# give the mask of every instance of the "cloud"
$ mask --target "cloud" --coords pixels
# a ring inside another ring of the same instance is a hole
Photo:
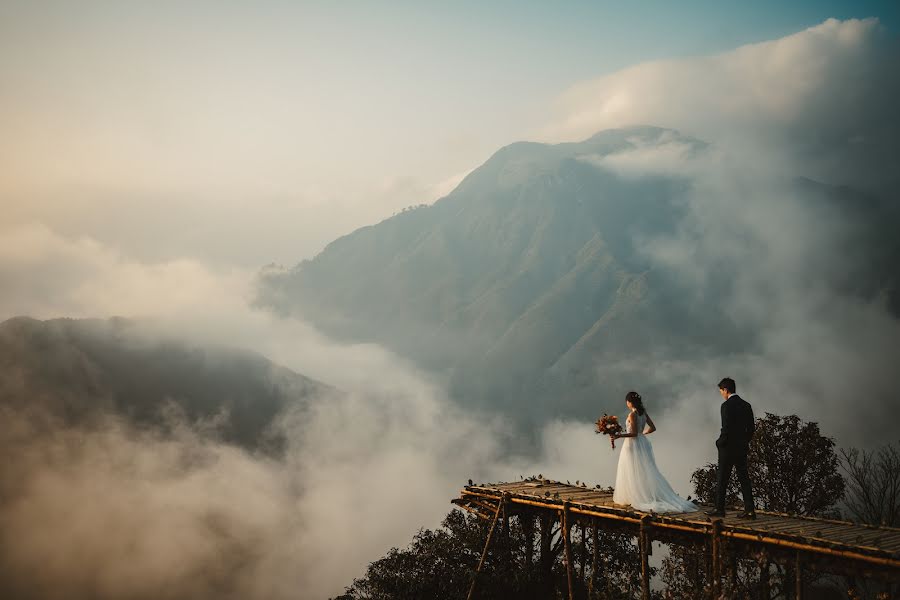
[[[709,170],[718,157],[713,151],[699,148],[696,144],[679,139],[671,130],[665,130],[658,138],[651,141],[640,137],[626,139],[634,147],[629,149],[602,155],[584,155],[577,159],[589,164],[612,171],[624,178],[635,179],[645,176],[687,177],[697,175],[700,169]]]
[[[661,140],[624,152],[582,160],[625,177],[656,175],[681,177],[690,183],[685,215],[674,234],[640,238],[636,244],[650,262],[680,285],[685,298],[717,308],[738,333],[727,355],[680,361],[655,349],[636,359],[648,364],[666,364],[666,379],[650,382],[672,390],[672,405],[665,415],[682,423],[707,398],[710,385],[726,374],[734,376],[758,412],[793,413],[818,422],[842,444],[873,445],[891,439],[890,417],[897,405],[891,361],[900,354],[900,324],[891,306],[894,252],[883,243],[897,221],[896,190],[900,184],[893,164],[899,132],[894,107],[900,100],[897,42],[873,19],[831,20],[780,39],[745,46],[717,55],[644,63],[601,78],[577,84],[560,97],[555,118],[541,132],[548,140],[580,140],[600,130],[638,124],[667,126],[711,143],[709,150],[695,154],[673,140]],[[802,177],[838,185],[846,184],[881,196],[881,201],[864,194],[797,181]],[[885,289],[871,289],[873,279]]]
[[[822,24],[780,39],[745,46],[719,55],[643,63],[601,78],[576,84],[558,99],[557,116],[539,132],[547,140],[581,140],[600,130],[638,124],[651,124],[677,129],[727,148],[753,163],[792,176],[803,175],[825,181],[869,186],[897,180],[888,168],[889,150],[896,147],[898,127],[892,108],[898,92],[897,46],[875,19],[837,21],[831,18]]]
[[[138,317],[181,315],[187,318],[215,307],[229,307],[230,311],[245,306],[249,297],[245,283],[251,273],[237,269],[227,269],[217,272],[194,258],[152,262],[136,260],[90,237],[68,238],[39,223],[6,227],[0,236],[0,278],[6,291],[0,301],[0,318],[22,315],[44,318],[63,316],[74,317],[91,317],[115,315]]]
[[[441,385],[379,346],[329,341],[304,322],[283,322],[245,308],[254,269],[217,266],[229,245],[237,255],[255,247],[262,256],[292,237],[303,238],[334,215],[311,204],[280,210],[277,198],[259,210],[269,215],[254,221],[247,202],[206,200],[188,209],[175,198],[100,202],[86,194],[67,213],[50,199],[38,214],[25,209],[3,225],[0,237],[0,316],[145,316],[154,328],[203,342],[242,345],[347,392],[344,397],[284,415],[277,425],[289,439],[285,455],[274,460],[223,444],[187,423],[170,435],[137,430],[113,417],[90,431],[42,422],[33,415],[4,415],[0,436],[4,454],[18,458],[0,477],[3,570],[21,597],[315,597],[335,593],[392,545],[404,545],[419,526],[435,526],[464,479],[499,480],[540,472],[556,478],[612,484],[617,456],[586,422],[552,421],[541,432],[534,457],[506,457],[510,434],[504,424],[460,412],[445,398]],[[646,398],[659,430],[652,439],[660,467],[678,491],[689,494],[689,471],[710,459],[718,423],[714,381],[731,374],[758,412],[797,413],[847,442],[860,444],[890,435],[895,405],[893,366],[900,330],[877,298],[836,294],[832,283],[843,273],[858,273],[859,261],[840,213],[808,210],[777,177],[802,174],[849,182],[883,182],[897,124],[886,109],[897,97],[895,75],[885,70],[890,50],[875,20],[825,23],[795,35],[716,56],[641,65],[571,89],[561,100],[561,116],[543,134],[554,139],[581,139],[601,129],[643,122],[674,127],[715,144],[714,158],[699,160],[674,141],[606,157],[598,165],[628,176],[687,173],[693,180],[688,215],[675,235],[642,240],[644,251],[698,295],[712,293],[717,273],[731,274],[720,304],[733,320],[757,334],[752,340],[735,339],[733,353],[719,357],[634,356],[623,359],[653,365],[650,384],[669,387],[669,398]],[[380,191],[407,204],[429,185],[389,178]],[[203,161],[212,177],[241,161]],[[145,181],[169,178],[172,159]],[[107,221],[96,208],[114,211]]]
[[[830,21],[779,40],[748,46],[716,56],[644,64],[572,88],[562,100],[564,117],[546,130],[554,136],[580,138],[598,129],[644,122],[672,126],[711,142],[710,150],[693,156],[677,144],[665,141],[621,153],[583,159],[625,177],[656,175],[683,177],[690,183],[684,217],[673,234],[641,238],[636,245],[650,262],[681,286],[684,296],[699,305],[715,307],[733,327],[724,342],[734,348],[725,355],[677,361],[656,349],[634,359],[649,364],[667,364],[664,378],[647,383],[671,389],[672,406],[665,415],[685,424],[707,398],[710,387],[724,375],[733,375],[758,412],[793,413],[818,423],[842,445],[874,446],[893,439],[890,416],[897,408],[892,362],[900,353],[900,325],[894,304],[896,247],[885,244],[898,220],[896,172],[890,163],[896,154],[897,118],[886,108],[900,101],[896,69],[896,44],[886,39],[876,20]],[[876,191],[883,198],[800,180],[801,175]]]
[[[235,270],[220,273],[192,259],[151,263],[137,261],[90,238],[69,239],[40,224],[7,230],[0,244],[0,279],[15,293],[3,296],[4,317],[22,312],[43,317],[117,315],[141,318],[131,334],[147,339],[175,337],[194,343],[249,347],[297,371],[341,388],[342,395],[313,399],[306,408],[285,412],[273,425],[287,440],[283,457],[264,456],[221,442],[208,423],[181,422],[165,431],[138,429],[113,413],[90,427],[71,427],[40,413],[40,398],[29,398],[35,411],[17,415],[5,409],[0,434],[1,450],[19,458],[0,478],[1,578],[17,597],[128,598],[159,597],[322,597],[336,593],[393,545],[403,546],[421,526],[437,526],[462,482],[471,477],[480,478],[501,462],[503,440],[510,434],[499,422],[459,411],[429,377],[377,345],[335,343],[300,321],[281,321],[248,308],[243,292],[251,286],[254,273]]]
[[[404,546],[421,526],[437,526],[463,481],[470,477],[486,480],[486,471],[499,463],[505,432],[495,422],[458,411],[435,386],[376,347],[317,344],[317,339],[298,339],[301,328],[287,326],[281,340],[292,360],[304,363],[306,352],[325,354],[310,363],[317,375],[333,375],[350,390],[345,393],[306,399],[304,405],[287,410],[272,425],[285,439],[284,452],[274,457],[221,442],[213,422],[193,423],[172,414],[163,430],[137,426],[112,413],[82,426],[68,425],[42,412],[40,398],[30,397],[26,411],[0,406],[0,451],[18,458],[0,477],[0,593],[22,598],[319,598],[336,594],[392,546]],[[278,336],[277,322],[258,335]],[[181,336],[205,335],[181,330]],[[153,335],[145,325],[140,335]]]

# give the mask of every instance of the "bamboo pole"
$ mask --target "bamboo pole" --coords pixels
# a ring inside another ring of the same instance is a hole
[[[728,570],[729,592],[729,596],[734,596],[737,588],[737,559],[733,550],[728,550]]]
[[[500,501],[503,505],[502,514],[503,523],[501,532],[502,536],[501,537],[505,546],[507,558],[512,559],[512,548],[510,540],[510,517],[507,503]]]
[[[713,598],[718,599],[721,595],[721,541],[722,519],[715,519],[712,523],[712,549],[711,553],[712,571],[712,588]]]
[[[580,537],[581,541],[580,564],[579,568],[580,572],[579,578],[583,584],[585,575],[586,557],[587,550],[586,546],[585,537],[585,525],[582,523],[580,527],[581,534]]]
[[[563,506],[562,515],[562,523],[563,531],[562,531],[564,543],[569,600],[574,600],[573,577],[573,569],[570,536],[570,526],[569,503],[565,502]]]
[[[795,557],[795,596],[796,600],[802,600],[803,596],[803,580],[802,557],[801,552],[798,550]]]
[[[768,553],[764,547],[761,551],[759,563],[760,567],[760,595],[762,600],[769,600],[771,595],[770,588],[770,565]]]
[[[613,598],[612,588],[612,584],[611,567],[609,558],[609,554],[604,555],[604,560],[606,575],[605,579],[606,583],[606,592],[607,598]]]
[[[879,525],[874,525],[843,520],[832,519],[765,510],[756,510],[757,517],[772,516],[788,518],[793,520],[842,525],[850,526],[856,529],[863,529],[878,530],[887,534],[900,533],[900,527],[895,527]],[[508,492],[493,488],[478,486],[468,486],[460,491],[463,494],[471,494],[470,489],[479,489],[494,497],[498,497]],[[575,486],[567,486],[558,482],[552,482],[556,484],[555,488],[568,489]],[[690,513],[676,513],[679,514],[692,514]],[[483,496],[486,494],[477,494]]]
[[[540,563],[541,583],[546,589],[547,596],[553,591],[554,587],[552,580],[552,569],[554,557],[552,550],[553,523],[555,522],[555,513],[544,512],[540,514],[539,518],[540,522]]]
[[[458,507],[472,514],[474,514],[480,518],[487,520],[491,520],[491,517],[485,515],[479,511],[471,507],[461,504]]]
[[[497,507],[495,505],[475,499],[470,499],[467,501],[491,512],[495,511]]]
[[[854,551],[802,543],[764,535],[765,532],[750,534],[733,531],[721,531],[722,537],[732,538],[766,544],[784,548],[802,550],[852,560],[864,561],[876,565],[894,568],[900,568],[900,559],[887,557],[873,556]],[[607,512],[589,510],[571,506],[570,511],[575,514],[587,516],[596,516],[605,519],[639,525],[640,518],[618,515]],[[708,527],[679,525],[662,521],[654,521],[654,527],[703,535],[709,532]],[[548,509],[559,510],[558,504],[552,504],[513,497],[512,502]]]
[[[598,525],[596,519],[592,519],[592,535],[593,551],[591,573],[588,589],[588,598],[592,596],[594,582],[596,578],[596,574],[598,563],[599,546]]]
[[[529,573],[532,567],[533,559],[534,539],[533,535],[534,527],[534,517],[529,513],[520,516],[525,542],[525,561],[526,569]]]
[[[481,557],[473,576],[469,591],[467,596],[467,600],[472,600],[477,581],[477,577],[485,561],[495,527],[506,499],[504,496],[498,504],[498,505],[488,533],[486,541]]]
[[[649,580],[650,576],[649,564],[648,560],[650,539],[649,541],[649,515],[645,515],[641,520],[640,524],[639,539],[639,544],[641,559],[641,594],[642,600],[649,600],[650,596]]]

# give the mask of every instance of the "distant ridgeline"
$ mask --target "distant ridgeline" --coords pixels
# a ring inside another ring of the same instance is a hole
[[[228,348],[201,346],[153,332],[135,322],[123,319],[97,320],[56,319],[45,321],[19,317],[0,323],[0,367],[7,376],[0,378],[0,407],[11,407],[20,414],[28,408],[43,410],[72,424],[82,424],[102,415],[113,415],[137,424],[164,424],[167,407],[174,408],[189,422],[213,422],[223,439],[251,449],[276,444],[268,429],[277,414],[291,404],[302,405],[316,395],[332,391],[329,387],[279,366],[252,352]]]
[[[285,315],[298,315],[338,338],[381,343],[447,380],[452,394],[464,402],[508,412],[511,407],[522,419],[540,421],[550,398],[553,414],[595,418],[599,407],[615,402],[638,381],[649,394],[654,394],[648,373],[651,363],[667,358],[706,357],[720,352],[724,336],[736,333],[750,347],[754,331],[740,330],[720,301],[732,285],[727,262],[718,271],[706,273],[707,283],[702,294],[670,268],[654,262],[641,240],[678,233],[692,189],[691,177],[674,172],[635,175],[604,167],[610,155],[641,149],[676,145],[684,158],[702,158],[711,151],[706,143],[656,126],[603,131],[584,142],[559,144],[515,143],[500,150],[449,194],[431,206],[409,210],[331,242],[319,255],[290,269],[270,267],[261,272],[257,304]],[[887,233],[892,219],[859,205],[859,194],[801,179],[785,183],[797,199],[814,207],[824,203],[844,211],[849,222],[863,223],[852,233],[864,240],[878,239],[871,227]],[[883,241],[866,263],[871,272],[849,274],[838,284],[870,297],[888,291],[896,313],[900,313],[892,257],[900,256],[898,243]]]

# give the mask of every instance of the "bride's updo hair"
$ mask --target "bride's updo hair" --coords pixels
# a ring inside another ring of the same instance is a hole
[[[630,402],[635,409],[639,415],[643,415],[645,411],[641,395],[634,391],[630,391],[626,396],[626,401]]]

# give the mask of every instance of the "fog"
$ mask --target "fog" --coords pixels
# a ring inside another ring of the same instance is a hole
[[[17,457],[0,475],[0,557],[5,584],[17,597],[66,598],[222,597],[317,598],[338,593],[392,546],[404,546],[420,527],[436,527],[464,480],[499,481],[540,473],[558,479],[613,485],[617,455],[587,422],[547,422],[532,456],[510,456],[506,450],[515,433],[500,415],[466,414],[448,400],[437,379],[377,345],[335,343],[302,321],[283,321],[248,308],[257,267],[217,251],[215,261],[186,239],[177,205],[130,199],[119,216],[123,226],[105,238],[77,231],[79,223],[92,218],[90,202],[60,228],[40,211],[0,223],[0,317],[138,317],[149,330],[205,343],[248,347],[278,363],[347,392],[283,414],[273,426],[288,440],[284,456],[266,456],[220,442],[213,429],[177,419],[169,433],[140,429],[112,415],[88,429],[63,425],[39,411],[2,415],[2,454]],[[715,360],[634,355],[597,369],[629,369],[629,362],[654,362],[654,383],[671,382],[669,398],[644,398],[660,430],[651,437],[660,468],[680,494],[690,494],[690,472],[714,457],[719,398],[714,385],[723,376],[732,376],[757,413],[795,414],[818,423],[842,445],[875,445],[891,441],[898,401],[893,382],[900,327],[881,296],[837,294],[834,283],[863,269],[842,215],[815,212],[792,201],[780,178],[802,176],[882,191],[897,181],[885,162],[896,156],[896,120],[887,110],[897,99],[894,42],[871,20],[826,23],[791,36],[714,56],[644,64],[575,87],[561,96],[557,115],[531,127],[547,139],[581,139],[602,128],[641,123],[673,127],[713,143],[712,152],[694,159],[671,145],[608,158],[596,166],[636,177],[650,173],[689,173],[695,180],[687,218],[673,237],[641,240],[645,253],[680,276],[697,294],[708,292],[710,272],[732,273],[721,301],[734,321],[759,335],[752,347],[734,339],[734,352]],[[122,249],[145,214],[181,222],[172,239],[144,240],[167,248],[159,253]],[[407,182],[408,197],[430,202],[459,177],[433,183]],[[395,207],[379,204],[353,219],[376,221]],[[317,239],[297,248],[297,260],[328,239]],[[267,219],[252,233],[265,248]],[[215,243],[227,248],[231,232],[218,230]],[[328,232],[352,225],[341,221]]]
[[[893,236],[898,214],[896,169],[892,165],[897,148],[898,123],[892,107],[900,97],[897,40],[875,19],[830,21],[776,40],[748,45],[718,55],[646,63],[575,86],[560,96],[558,117],[542,130],[546,140],[579,140],[602,128],[645,122],[674,128],[712,143],[710,149],[697,155],[673,141],[588,161],[626,177],[661,175],[687,177],[692,181],[686,215],[675,235],[639,240],[643,253],[682,283],[687,297],[716,298],[731,322],[747,335],[726,341],[731,350],[720,358],[673,357],[648,348],[646,355],[622,359],[654,365],[654,381],[669,389],[674,406],[662,421],[660,436],[672,435],[665,443],[678,451],[663,455],[675,480],[683,482],[706,448],[716,423],[708,408],[717,402],[714,386],[723,375],[736,378],[739,392],[753,404],[756,413],[797,414],[820,425],[842,445],[876,446],[896,439],[891,422],[900,404],[892,366],[900,355],[900,327],[896,312],[896,279],[882,282],[881,290],[862,290],[862,281],[871,276],[878,253]],[[849,197],[842,208],[820,201],[810,201],[799,178],[850,186],[878,195],[883,203],[863,194]],[[597,370],[629,367],[598,365]],[[645,398],[651,411],[654,398]]]
[[[497,417],[464,414],[446,399],[440,387],[403,360],[374,345],[342,345],[326,339],[305,323],[281,321],[245,308],[253,283],[252,273],[219,275],[192,261],[148,265],[126,260],[93,240],[65,240],[41,228],[18,232],[21,244],[5,246],[3,277],[20,282],[18,295],[4,297],[7,315],[29,305],[34,316],[92,316],[91,306],[142,316],[136,335],[185,339],[197,344],[240,344],[346,393],[313,399],[308,407],[285,412],[272,427],[288,441],[283,457],[258,454],[220,441],[214,423],[192,423],[175,414],[166,430],[141,429],[113,414],[87,428],[64,425],[42,411],[40,398],[30,399],[35,409],[19,415],[4,410],[3,451],[19,458],[1,477],[2,567],[8,589],[19,597],[225,597],[318,598],[338,593],[393,545],[404,546],[421,526],[437,526],[466,479],[499,479],[520,468],[531,468],[530,460],[510,465],[502,447],[513,432]],[[547,473],[564,460],[552,448],[565,447],[564,439],[549,439]],[[60,289],[28,287],[26,270]],[[17,262],[14,250],[27,248],[27,265]],[[78,274],[75,287],[54,273]],[[177,294],[163,294],[171,285]]]
[[[676,129],[723,147],[747,172],[791,177],[804,176],[831,183],[881,189],[898,181],[891,157],[897,144],[898,124],[892,108],[899,93],[897,34],[887,31],[876,18],[827,21],[779,39],[750,44],[715,55],[645,62],[597,79],[579,82],[557,98],[555,117],[538,131],[541,138],[551,141],[584,139],[599,130],[633,124],[652,124]]]

